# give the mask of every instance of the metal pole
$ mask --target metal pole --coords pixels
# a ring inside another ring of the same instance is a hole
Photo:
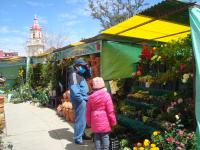
[[[28,55],[27,57],[26,70],[26,82],[28,82],[29,76],[30,63],[30,59],[31,59]]]

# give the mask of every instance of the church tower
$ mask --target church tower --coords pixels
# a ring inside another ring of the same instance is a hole
[[[35,15],[33,26],[30,29],[30,36],[28,41],[27,42],[27,50],[28,56],[35,56],[40,54],[44,52],[44,42],[42,33],[42,29],[39,25],[38,19]]]

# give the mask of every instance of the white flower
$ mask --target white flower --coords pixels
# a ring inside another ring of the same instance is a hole
[[[148,82],[146,82],[145,85],[146,88],[149,88],[150,87],[150,83]]]
[[[190,76],[190,74],[185,74],[183,75],[183,79],[184,79],[188,80]]]
[[[178,99],[178,104],[182,103],[183,101],[183,99],[181,98]]]
[[[175,115],[175,118],[178,120],[181,118],[177,115]]]
[[[186,83],[188,81],[186,79],[182,79],[182,83]]]

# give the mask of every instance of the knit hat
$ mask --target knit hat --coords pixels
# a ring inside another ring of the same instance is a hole
[[[92,82],[93,86],[93,89],[100,89],[105,87],[105,84],[103,78],[99,77],[95,77],[95,79],[94,77]]]
[[[74,64],[75,66],[78,65],[87,65],[87,64],[84,60],[79,58],[80,59],[75,60]]]

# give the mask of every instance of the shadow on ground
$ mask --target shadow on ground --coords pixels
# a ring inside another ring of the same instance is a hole
[[[83,145],[79,145],[72,143],[66,145],[65,149],[68,150],[94,150],[95,149],[94,144],[91,140],[87,140],[89,141],[84,141],[85,144]]]
[[[58,140],[62,139],[66,139],[68,141],[73,142],[73,133],[71,131],[70,132],[68,128],[59,128],[61,129],[57,129],[49,131],[48,132],[50,136],[51,137],[55,139],[59,139]]]
[[[61,129],[57,129],[49,131],[48,132],[51,138],[57,139],[59,140],[64,139],[71,142],[72,143],[67,144],[65,148],[67,150],[92,150],[96,149],[94,147],[94,142],[93,144],[92,140],[84,141],[85,145],[78,145],[74,143],[73,137],[73,133],[71,131],[70,132],[68,128],[59,128]]]

